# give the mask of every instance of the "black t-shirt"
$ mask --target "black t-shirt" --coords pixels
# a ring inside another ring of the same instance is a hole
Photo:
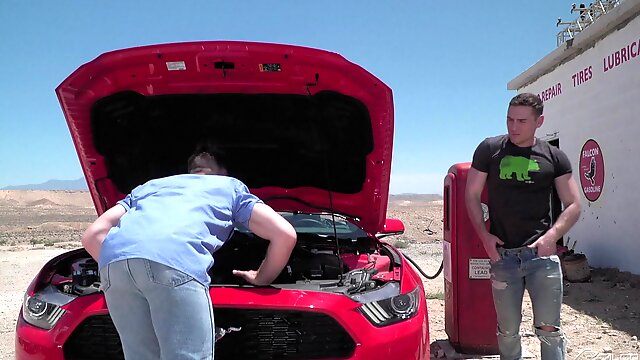
[[[487,179],[489,205],[490,232],[503,241],[505,248],[515,248],[531,244],[547,231],[551,224],[550,207],[550,198],[555,178],[572,172],[571,165],[565,153],[545,141],[537,139],[532,147],[518,147],[509,140],[508,134],[485,139],[477,148],[473,157],[472,168],[488,174]]]

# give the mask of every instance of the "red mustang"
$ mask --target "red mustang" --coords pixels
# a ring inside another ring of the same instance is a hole
[[[189,153],[203,140],[213,141],[227,152],[229,173],[243,181],[258,196],[294,224],[299,240],[286,268],[270,287],[253,287],[232,274],[232,269],[256,269],[263,258],[268,243],[245,229],[238,229],[215,255],[211,289],[217,329],[216,359],[429,359],[429,341],[427,307],[421,279],[399,251],[379,238],[405,231],[401,221],[386,218],[393,140],[393,102],[391,89],[367,71],[334,53],[303,47],[260,43],[219,41],[166,44],[107,52],[76,70],[56,90],[98,214],[112,206],[134,187],[154,178],[185,173]],[[120,340],[110,318],[100,286],[97,265],[82,248],[58,256],[47,263],[28,288],[18,320],[16,336],[16,359],[123,359]]]

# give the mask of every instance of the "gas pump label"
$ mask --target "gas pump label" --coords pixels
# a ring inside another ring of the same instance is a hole
[[[490,264],[489,259],[469,259],[469,279],[490,279]]]
[[[451,265],[451,245],[448,241],[443,241],[443,275],[446,281],[451,282],[452,282]]]

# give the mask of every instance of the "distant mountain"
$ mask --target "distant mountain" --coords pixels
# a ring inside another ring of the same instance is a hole
[[[17,185],[13,186],[9,186],[1,188],[0,190],[80,190],[87,191],[88,189],[85,178],[84,177],[74,180],[49,180],[43,183],[37,184]]]

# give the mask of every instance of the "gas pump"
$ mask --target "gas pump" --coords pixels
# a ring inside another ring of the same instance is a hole
[[[493,302],[489,272],[490,266],[489,259],[476,232],[471,224],[465,204],[465,191],[468,171],[471,163],[462,163],[451,166],[444,180],[444,239],[443,243],[445,304],[445,330],[452,346],[460,353],[475,354],[498,354],[498,349],[496,333],[497,329],[496,314]],[[486,187],[481,198],[486,225],[488,226],[487,195]]]

